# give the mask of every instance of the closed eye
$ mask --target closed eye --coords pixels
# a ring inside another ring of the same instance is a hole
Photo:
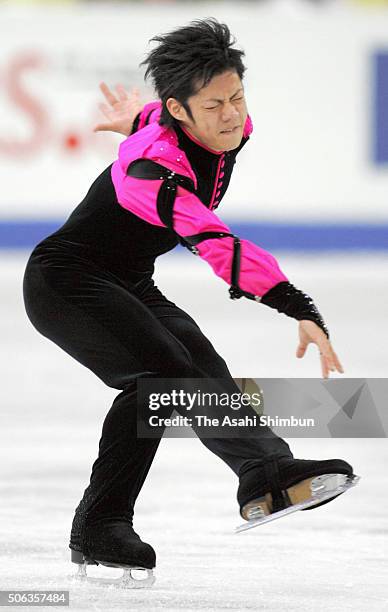
[[[240,95],[242,96],[236,97],[231,99],[231,103],[232,102],[240,101],[244,99],[244,95]],[[216,105],[205,107],[204,106],[205,110],[212,110],[217,108],[218,106],[219,108],[219,104],[216,104]]]

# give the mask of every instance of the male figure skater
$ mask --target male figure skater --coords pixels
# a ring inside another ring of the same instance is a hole
[[[310,342],[319,348],[323,376],[343,370],[330,342],[326,325],[310,298],[290,283],[272,255],[253,243],[235,236],[215,213],[227,189],[238,151],[248,142],[253,127],[247,110],[242,81],[244,75],[243,52],[235,48],[227,26],[210,19],[198,21],[152,40],[158,43],[145,60],[146,74],[152,78],[159,99],[138,111],[136,99],[128,99],[123,87],[115,94],[102,86],[110,106],[104,108],[109,121],[96,129],[112,129],[129,135],[120,146],[118,159],[95,180],[85,197],[60,229],[39,243],[30,256],[24,276],[24,296],[27,313],[36,329],[97,375],[106,385],[120,390],[104,421],[98,457],[93,465],[90,482],[74,515],[70,543],[73,561],[127,567],[140,567],[153,570],[156,552],[134,532],[132,524],[134,505],[157,450],[159,440],[136,438],[136,381],[141,377],[223,379],[226,392],[239,392],[225,362],[189,315],[161,294],[152,277],[156,258],[181,243],[205,260],[230,287],[231,297],[253,299],[299,321],[298,357],[302,357]],[[352,467],[343,460],[310,461],[294,459],[287,443],[267,428],[261,428],[256,439],[201,439],[205,445],[231,467],[239,479],[238,500],[242,516],[247,519],[259,508],[266,514],[276,513],[312,494],[309,485],[315,477],[334,473],[352,477]]]

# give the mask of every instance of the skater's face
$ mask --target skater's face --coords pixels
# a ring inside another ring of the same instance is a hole
[[[167,107],[170,113],[179,120],[184,128],[202,144],[215,151],[226,151],[234,149],[240,145],[247,116],[247,110],[242,82],[238,75],[235,71],[228,71],[214,77],[210,82],[187,100],[188,105],[192,114],[192,119],[183,106],[172,97],[167,102]]]

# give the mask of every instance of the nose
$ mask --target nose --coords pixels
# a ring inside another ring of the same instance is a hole
[[[224,104],[222,112],[222,120],[225,122],[229,122],[236,119],[239,115],[238,111],[235,107],[232,102],[228,102]]]

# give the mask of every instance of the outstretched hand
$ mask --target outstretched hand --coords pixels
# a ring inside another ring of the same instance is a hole
[[[99,108],[108,121],[99,123],[93,127],[93,131],[113,131],[127,136],[131,133],[133,122],[139,112],[142,110],[143,106],[140,101],[140,96],[138,88],[133,88],[129,94],[122,84],[117,85],[114,94],[105,83],[101,82],[99,87],[105,98],[108,103],[100,103]]]
[[[299,322],[299,339],[300,341],[296,353],[297,358],[302,358],[305,354],[307,348],[310,343],[317,345],[320,353],[321,366],[323,378],[328,378],[330,371],[342,373],[344,372],[343,368],[329,340],[321,329],[313,321],[303,320]]]

